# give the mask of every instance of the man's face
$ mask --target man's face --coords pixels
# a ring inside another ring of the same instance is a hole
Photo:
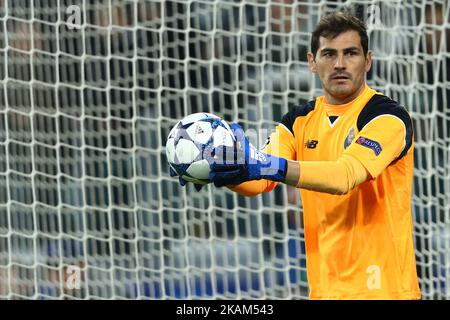
[[[308,59],[311,71],[318,74],[326,93],[334,100],[343,103],[350,101],[358,94],[364,85],[364,79],[365,73],[369,71],[371,66],[371,52],[369,51],[365,57],[359,34],[355,31],[348,31],[338,35],[333,39],[328,39],[324,37],[320,37],[319,42],[319,47],[315,57],[312,53],[308,53]]]

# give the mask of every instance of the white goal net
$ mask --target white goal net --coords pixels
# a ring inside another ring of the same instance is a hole
[[[271,193],[249,198],[209,186],[198,193],[192,186],[182,188],[176,179],[169,177],[165,154],[165,140],[172,126],[182,117],[195,112],[210,112],[259,132],[272,128],[291,107],[321,93],[320,84],[308,71],[306,59],[311,32],[321,15],[345,5],[354,5],[368,25],[375,62],[367,80],[370,85],[404,104],[413,117],[415,133],[415,166],[413,208],[417,266],[424,299],[450,299],[450,56],[447,44],[450,40],[450,4],[443,0],[364,1],[222,0],[149,1],[89,0],[0,0],[0,298],[7,299],[179,299],[237,298],[304,299],[308,297],[301,205],[297,189],[280,186]]]

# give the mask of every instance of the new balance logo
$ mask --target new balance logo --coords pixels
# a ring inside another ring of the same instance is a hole
[[[318,140],[309,140],[304,144],[306,148],[313,149],[315,149],[318,143]]]

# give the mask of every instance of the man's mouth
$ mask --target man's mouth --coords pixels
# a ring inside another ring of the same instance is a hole
[[[345,75],[335,75],[337,76],[333,76],[332,79],[333,80],[346,80],[350,79],[350,77]]]

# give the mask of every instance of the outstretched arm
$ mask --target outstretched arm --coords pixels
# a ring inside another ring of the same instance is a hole
[[[284,175],[281,179],[277,180],[296,187],[334,194],[344,194],[365,181],[370,177],[374,178],[392,162],[402,156],[411,146],[410,142],[412,134],[407,135],[406,126],[397,116],[380,116],[367,124],[360,133],[360,137],[335,161],[296,161],[286,160],[286,170],[281,171]],[[276,167],[277,164],[284,164],[274,157],[270,167]],[[243,175],[235,175],[237,181],[246,181]],[[221,174],[224,179],[223,183],[227,178],[227,173],[225,169]],[[271,180],[270,176],[260,178]],[[246,171],[245,164],[241,170]]]
[[[336,161],[294,161],[261,152],[250,144],[241,127],[236,124],[232,124],[237,143],[233,149],[217,150],[215,159],[211,165],[210,180],[217,186],[229,186],[231,190],[235,191],[244,195],[255,195],[273,189],[277,182],[282,182],[297,187],[305,188],[310,190],[335,194],[345,194],[368,178],[368,172],[359,161],[350,155],[344,155]]]
[[[351,157],[347,156],[337,161],[287,161],[287,167],[286,176],[283,182],[294,187],[333,194],[345,194],[361,183],[367,180],[369,174],[362,164],[357,160]],[[262,180],[245,182],[239,185],[228,185],[231,190],[246,196],[253,196],[263,192],[272,190],[275,185],[272,186],[273,182],[268,180]]]
[[[361,183],[367,180],[368,176],[368,172],[361,163],[361,162],[350,156],[342,156],[338,161],[288,161],[286,177],[284,182],[289,185],[310,190],[335,194],[345,194]]]

